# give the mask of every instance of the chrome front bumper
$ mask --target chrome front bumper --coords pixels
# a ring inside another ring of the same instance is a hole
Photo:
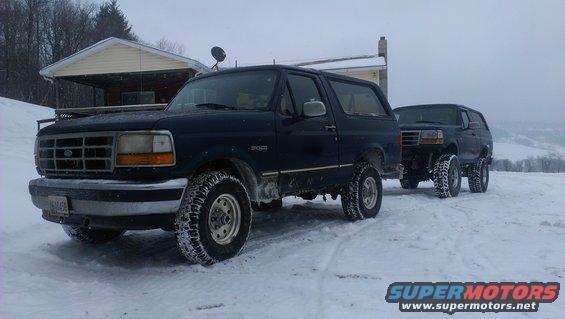
[[[103,216],[107,217],[164,214],[176,213],[179,209],[183,194],[187,184],[187,178],[182,178],[156,182],[136,182],[112,180],[62,179],[41,178],[30,181],[29,190],[34,205],[43,210],[49,210],[48,196],[64,196],[68,199],[70,215]]]

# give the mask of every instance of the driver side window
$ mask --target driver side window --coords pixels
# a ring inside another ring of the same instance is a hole
[[[466,111],[461,111],[462,121],[462,125],[463,129],[467,129],[469,126],[469,121],[470,123],[469,117]]]
[[[291,94],[293,98],[295,109],[295,113],[300,116],[302,115],[302,107],[305,102],[318,101],[322,101],[319,91],[314,78],[307,76],[300,75],[294,74],[288,74],[288,84]]]

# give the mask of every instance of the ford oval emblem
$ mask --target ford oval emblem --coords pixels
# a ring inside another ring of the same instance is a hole
[[[72,150],[66,149],[68,150],[65,150],[63,154],[64,154],[65,157],[71,157],[73,154]]]

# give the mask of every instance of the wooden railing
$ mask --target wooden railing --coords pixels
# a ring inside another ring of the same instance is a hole
[[[68,114],[91,115],[106,113],[127,112],[140,111],[163,110],[167,104],[141,104],[139,105],[111,106],[86,107],[80,108],[66,108],[56,109],[55,112],[56,115]]]
[[[78,108],[67,108],[55,109],[55,118],[43,119],[37,121],[37,125],[38,131],[41,127],[41,124],[49,123],[72,118],[90,116],[98,114],[111,113],[129,112],[144,111],[150,111],[163,110],[168,104],[141,104],[139,105],[111,106],[86,107]]]

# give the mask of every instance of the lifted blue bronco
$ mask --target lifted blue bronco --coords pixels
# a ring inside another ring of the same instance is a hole
[[[398,108],[394,110],[400,126],[402,137],[402,164],[404,168],[403,176],[400,180],[402,187],[408,189],[416,189],[420,181],[433,180],[436,194],[439,198],[454,197],[458,195],[460,190],[462,177],[468,177],[468,181],[471,192],[480,193],[487,191],[489,180],[489,165],[492,160],[493,142],[489,128],[482,114],[475,110],[465,106],[452,104],[430,104],[428,105],[417,105]]]

